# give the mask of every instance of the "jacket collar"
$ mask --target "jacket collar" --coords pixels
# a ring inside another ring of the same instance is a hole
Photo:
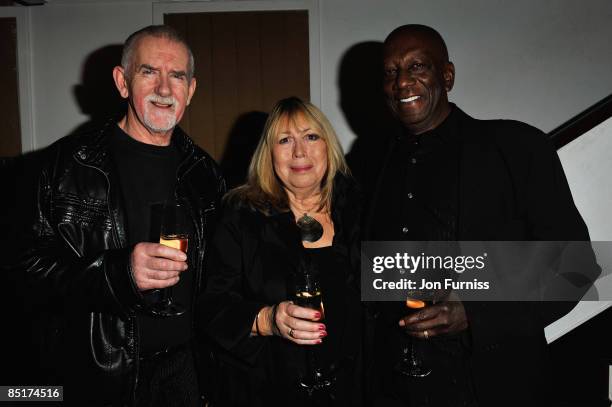
[[[108,174],[109,172],[109,139],[116,124],[115,118],[110,120],[106,121],[102,128],[99,129],[92,133],[87,133],[80,136],[78,141],[80,145],[75,151],[74,156],[76,160],[93,167],[99,168]]]
[[[117,119],[113,118],[105,122],[102,127],[95,132],[83,135],[79,141],[80,145],[76,150],[74,155],[77,160],[87,165],[99,168],[107,174],[110,172],[109,145],[110,138],[117,125]],[[182,160],[177,170],[177,178],[179,179],[198,161],[203,157],[197,150],[193,142],[182,129],[177,126],[172,133],[177,146],[181,152]]]
[[[195,147],[194,143],[178,125],[173,132],[173,137],[175,140],[177,146],[181,152],[182,160],[177,170],[177,179],[179,179],[196,163],[202,159],[203,155]]]

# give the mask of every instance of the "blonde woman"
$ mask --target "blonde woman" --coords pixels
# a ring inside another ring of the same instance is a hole
[[[199,305],[200,319],[205,334],[217,344],[218,377],[218,405],[282,406],[313,405],[298,383],[306,368],[306,348],[317,349],[318,365],[333,378],[333,384],[317,396],[329,405],[361,405],[360,365],[361,309],[358,286],[359,230],[360,204],[339,143],[328,120],[314,105],[296,98],[288,98],[276,103],[266,123],[263,134],[250,165],[247,183],[228,193],[224,210],[213,239],[207,270],[207,286]],[[324,320],[321,311],[294,305],[296,270],[305,257],[318,272],[325,305]]]

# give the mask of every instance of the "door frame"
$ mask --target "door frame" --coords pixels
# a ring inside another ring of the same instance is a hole
[[[35,149],[33,113],[33,99],[32,95],[33,81],[31,69],[32,63],[30,28],[30,10],[26,7],[9,6],[7,7],[0,7],[0,18],[15,18],[17,27],[17,64],[19,111],[20,118],[21,144],[22,154]]]
[[[226,1],[213,1],[161,2],[152,4],[153,20],[154,24],[163,24],[165,14],[212,12],[234,12],[257,11],[275,11],[304,10],[308,12],[309,35],[309,47],[310,101],[321,108],[321,74],[320,51],[320,27],[319,0],[228,0]]]

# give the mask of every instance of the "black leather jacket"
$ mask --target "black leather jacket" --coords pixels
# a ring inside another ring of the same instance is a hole
[[[115,123],[111,121],[101,130],[91,134],[66,137],[48,148],[38,185],[37,214],[29,232],[31,241],[22,262],[31,288],[30,295],[36,300],[38,320],[33,320],[33,328],[41,343],[41,369],[47,369],[49,383],[65,384],[65,399],[93,404],[105,404],[118,399],[130,404],[138,377],[139,342],[135,310],[143,306],[142,298],[133,280],[129,260],[131,250],[126,241],[126,226],[117,171],[109,154],[109,142]],[[199,293],[207,238],[221,197],[225,191],[225,183],[214,160],[198,147],[177,127],[173,134],[184,157],[177,171],[177,195],[190,201],[192,219],[196,227],[193,249],[189,251],[189,267],[197,273],[195,288]]]

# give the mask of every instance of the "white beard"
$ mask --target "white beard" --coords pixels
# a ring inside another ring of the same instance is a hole
[[[146,96],[144,103],[144,116],[143,121],[145,125],[150,131],[158,133],[169,131],[175,127],[177,123],[176,112],[175,106],[178,103],[174,97],[163,97],[153,94]],[[171,107],[166,110],[158,109],[152,105],[152,102],[171,105]]]

